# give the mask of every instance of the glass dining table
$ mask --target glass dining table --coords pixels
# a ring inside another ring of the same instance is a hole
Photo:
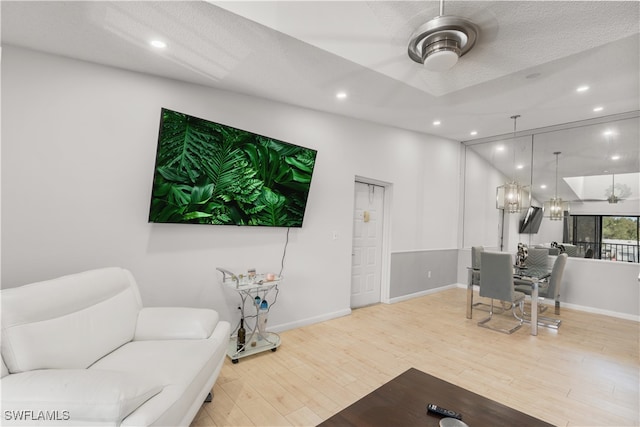
[[[531,326],[530,334],[537,337],[538,331],[538,307],[539,285],[549,279],[550,273],[548,269],[520,267],[514,264],[514,279],[519,279],[519,284],[529,284],[531,287],[531,319],[524,322],[529,322]],[[472,320],[473,296],[473,277],[474,273],[479,274],[481,269],[475,269],[471,267],[467,267],[468,271],[467,294],[466,317]]]

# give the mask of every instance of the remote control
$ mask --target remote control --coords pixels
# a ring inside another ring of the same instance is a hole
[[[462,415],[458,413],[438,406],[434,404],[428,404],[427,407],[427,411],[447,417],[456,418],[456,419],[460,420],[462,419]]]

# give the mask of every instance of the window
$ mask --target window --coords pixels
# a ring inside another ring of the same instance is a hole
[[[640,234],[639,228],[640,224],[639,216],[611,216],[589,215],[572,215],[567,222],[565,232],[568,236],[568,241],[577,246],[579,255],[584,257],[627,262],[639,262]]]

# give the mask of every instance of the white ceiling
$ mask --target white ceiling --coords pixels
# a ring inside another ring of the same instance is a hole
[[[1,1],[2,44],[19,46],[98,63],[214,87],[426,133],[460,141],[506,134],[513,130],[512,114],[520,114],[518,130],[534,129],[640,110],[640,1],[445,1],[445,15],[459,15],[481,26],[478,44],[447,73],[430,72],[408,58],[407,45],[412,33],[425,22],[439,14],[439,1],[390,1],[173,1],[68,1]],[[148,44],[153,38],[165,41],[168,47],[160,52]],[[624,140],[637,152],[638,133]],[[345,91],[349,96],[342,101],[335,98],[337,91]],[[575,92],[579,85],[590,85],[588,92]],[[603,106],[602,112],[593,113],[594,106]]]
[[[593,106],[603,105],[602,115],[639,110],[639,61],[640,3],[633,1],[531,1],[445,1],[445,14],[466,17],[481,26],[478,44],[448,73],[430,73],[407,57],[407,43],[414,29],[440,13],[438,1],[327,1],[191,2],[56,2],[2,1],[2,42],[109,65],[207,85],[437,135],[460,141],[506,133],[513,127],[509,117],[520,113],[519,129],[531,129],[595,117]],[[169,46],[161,53],[147,44],[156,37],[165,40]],[[345,90],[350,97],[342,101],[335,100],[335,92]],[[577,85],[590,84],[588,93],[575,93]],[[470,137],[470,130],[477,130],[477,137]],[[431,124],[440,119],[441,126]]]

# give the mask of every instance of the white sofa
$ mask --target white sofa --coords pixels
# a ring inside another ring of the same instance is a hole
[[[0,384],[2,407],[1,425],[148,426],[189,426],[221,371],[229,340],[230,324],[220,320],[215,310],[177,307],[143,307],[135,280],[129,271],[119,268],[103,268],[14,288],[3,289],[0,293],[2,309],[1,351],[2,359],[2,377]]]

